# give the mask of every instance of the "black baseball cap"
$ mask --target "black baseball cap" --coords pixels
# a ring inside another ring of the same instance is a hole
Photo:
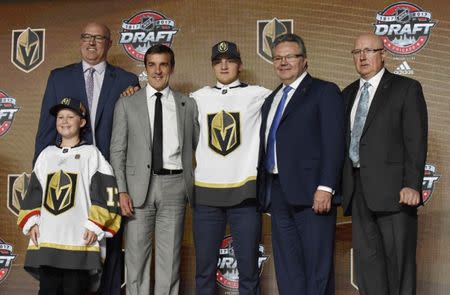
[[[87,112],[86,108],[81,101],[80,101],[76,99],[66,97],[62,99],[59,103],[50,108],[49,113],[54,116],[56,117],[59,111],[63,109],[69,109],[73,111],[79,115],[83,118],[87,118]]]
[[[232,42],[228,41],[221,41],[213,46],[212,49],[211,60],[213,61],[222,57],[227,57],[233,59],[235,59],[241,61],[241,56],[236,44]]]

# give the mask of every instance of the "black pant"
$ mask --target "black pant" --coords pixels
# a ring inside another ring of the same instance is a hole
[[[356,281],[361,295],[416,295],[416,255],[417,233],[417,208],[404,205],[399,212],[374,212],[368,208],[363,191],[359,170],[355,172],[355,189],[352,202],[352,244],[354,251]],[[380,194],[382,194],[382,186],[380,186]]]
[[[45,266],[41,266],[39,274],[40,278],[40,286],[39,295],[84,295],[88,291],[89,283],[89,274],[87,270],[81,270],[63,269]]]

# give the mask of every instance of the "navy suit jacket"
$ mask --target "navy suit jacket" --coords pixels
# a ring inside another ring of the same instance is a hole
[[[276,148],[278,169],[281,186],[289,204],[296,206],[312,206],[314,193],[319,185],[327,186],[339,192],[340,177],[343,163],[345,142],[344,135],[344,108],[339,88],[333,83],[313,78],[308,74],[299,85],[285,109],[276,134]],[[282,88],[281,84],[266,100],[262,108],[262,123],[260,131],[260,143],[258,169],[257,193],[261,211],[268,211],[270,204],[270,192],[271,176],[265,169],[265,136],[267,121],[268,114],[275,95]],[[338,204],[342,200],[338,192],[333,198],[333,203]]]
[[[33,160],[33,165],[41,151],[50,145],[55,144],[57,133],[55,125],[55,118],[49,114],[49,109],[63,98],[68,97],[78,99],[88,106],[82,62],[76,64],[72,64],[64,67],[52,70],[48,79],[47,85],[42,103],[39,124],[35,144],[35,152]],[[109,149],[111,134],[113,117],[115,104],[121,93],[130,85],[134,86],[139,84],[137,76],[120,68],[111,65],[107,62],[103,82],[99,98],[96,116],[95,129],[96,145],[109,162]],[[84,139],[89,144],[93,143],[91,128],[87,128]]]

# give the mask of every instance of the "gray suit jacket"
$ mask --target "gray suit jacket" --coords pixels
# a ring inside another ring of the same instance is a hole
[[[152,147],[150,122],[147,105],[146,88],[144,87],[133,95],[128,97],[123,97],[118,100],[115,107],[110,150],[110,157],[112,166],[117,180],[119,192],[127,192],[133,200],[133,204],[136,208],[144,204],[147,195],[152,173],[151,153]],[[195,101],[191,98],[182,94],[172,90],[176,106],[178,131],[179,141],[181,146],[183,171],[186,190],[188,199],[192,198],[193,190],[193,161],[194,151],[197,145],[198,139],[199,127],[197,118],[198,112]]]

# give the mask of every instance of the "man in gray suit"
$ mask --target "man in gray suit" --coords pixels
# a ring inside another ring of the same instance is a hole
[[[179,276],[180,254],[183,231],[186,200],[192,196],[193,176],[193,152],[198,142],[198,112],[194,100],[173,90],[168,86],[170,77],[174,70],[175,61],[173,51],[167,46],[159,44],[153,46],[146,52],[144,62],[148,77],[148,85],[131,96],[119,99],[115,108],[111,144],[111,161],[118,183],[121,212],[127,218],[125,226],[125,264],[127,272],[127,294],[150,294],[150,269],[153,235],[156,241],[155,260],[155,283],[154,294],[179,294]]]

